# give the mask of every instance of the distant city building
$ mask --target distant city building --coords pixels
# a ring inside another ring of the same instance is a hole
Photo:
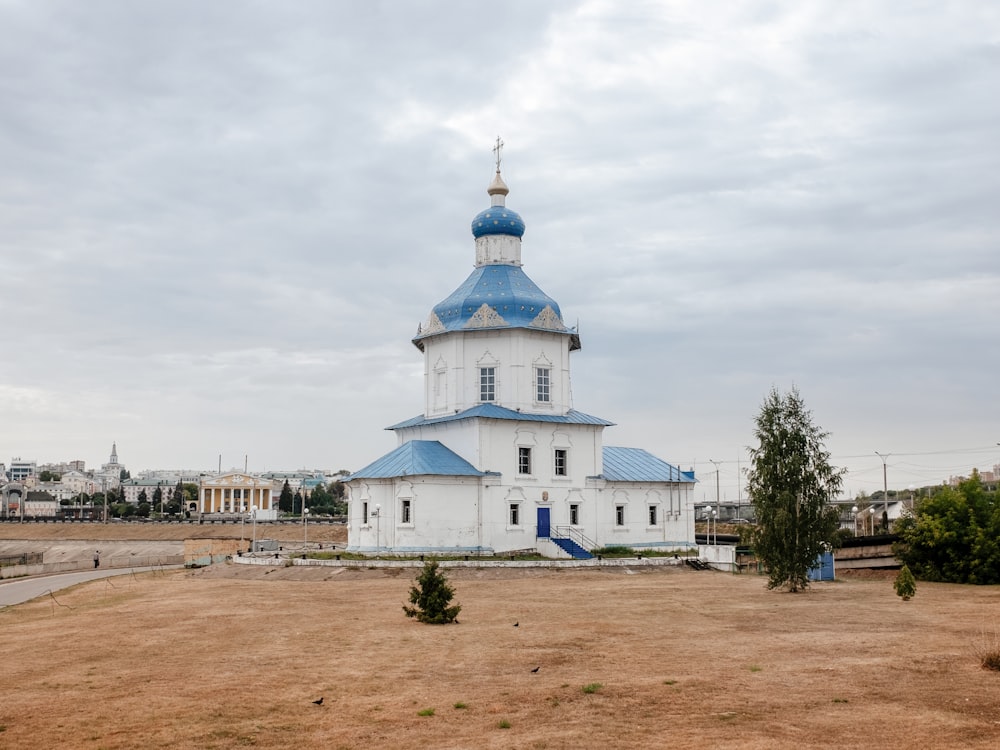
[[[23,461],[20,457],[12,458],[8,473],[11,481],[20,482],[25,482],[26,480],[33,479],[37,474],[37,467],[35,461]]]
[[[167,479],[158,479],[136,478],[121,482],[120,488],[124,495],[125,501],[132,504],[138,504],[143,490],[146,494],[146,501],[152,504],[154,493],[158,487],[162,490],[164,503],[170,500],[178,482]]]
[[[241,472],[232,472],[223,475],[202,477],[199,489],[199,501],[196,507],[188,507],[189,511],[196,511],[202,514],[222,513],[226,514],[247,513],[256,508],[258,513],[257,518],[274,518],[277,513],[277,503],[274,497],[275,482],[270,478],[256,476]]]
[[[40,474],[45,471],[55,474],[61,475],[71,471],[76,471],[82,473],[86,472],[86,462],[82,460],[73,460],[73,461],[54,463],[48,463],[37,465],[37,472]]]
[[[102,464],[99,471],[94,472],[94,479],[100,491],[105,492],[119,487],[121,479],[121,474],[125,467],[120,464],[118,459],[116,443],[113,443],[108,463]]]

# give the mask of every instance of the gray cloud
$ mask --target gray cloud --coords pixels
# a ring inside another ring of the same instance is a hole
[[[606,442],[640,445],[683,465],[724,458],[723,491],[736,496],[736,459],[752,438],[752,416],[769,388],[798,386],[860,491],[879,489],[882,471],[874,449],[904,454],[890,463],[900,485],[940,479],[1000,461],[995,403],[997,278],[1000,103],[990,94],[1000,79],[1000,17],[974,1],[909,9],[903,18],[890,3],[718,3],[709,19],[698,4],[618,6],[598,2],[516,3],[488,12],[458,2],[271,5],[267,3],[6,3],[0,12],[0,277],[4,285],[0,455],[102,462],[112,439],[130,467],[213,467],[219,453],[235,465],[248,453],[252,467],[359,466],[393,446],[381,428],[421,411],[421,360],[409,339],[430,308],[463,281],[474,260],[468,221],[485,205],[493,137],[503,134],[509,203],[526,218],[525,269],[583,329],[584,350],[574,356],[576,407],[615,420]]]

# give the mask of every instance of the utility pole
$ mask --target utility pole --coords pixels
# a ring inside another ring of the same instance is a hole
[[[891,456],[891,454],[882,454],[875,450],[875,454],[880,457],[883,463],[883,478],[884,482],[883,503],[883,512],[886,525],[888,526],[888,513],[887,484],[887,463],[886,465],[887,458]],[[884,530],[888,531],[888,527]]]

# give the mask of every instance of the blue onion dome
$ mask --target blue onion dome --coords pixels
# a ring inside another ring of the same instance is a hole
[[[487,235],[508,235],[521,238],[525,230],[525,225],[519,214],[505,207],[505,198],[509,191],[501,176],[498,168],[497,172],[487,191],[491,198],[491,207],[477,214],[472,223],[472,232],[475,238]]]
[[[521,238],[525,230],[525,223],[518,213],[504,206],[492,206],[477,214],[472,223],[472,234],[477,238],[485,235],[500,234],[510,235]]]

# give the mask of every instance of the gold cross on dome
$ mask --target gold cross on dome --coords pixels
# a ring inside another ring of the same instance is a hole
[[[500,172],[501,159],[501,155],[502,149],[504,144],[499,135],[498,135],[496,140],[496,144],[492,150],[495,154],[496,158],[496,170],[499,175]]]

